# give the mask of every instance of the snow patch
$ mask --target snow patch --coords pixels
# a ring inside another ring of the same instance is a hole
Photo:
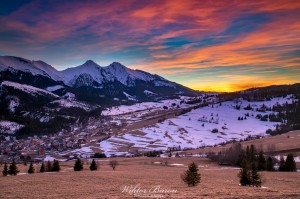
[[[54,85],[56,86],[47,87],[46,90],[51,92],[64,88],[64,86],[60,85]]]
[[[157,94],[148,90],[146,90],[145,89],[144,94],[149,95],[157,95]]]
[[[59,99],[61,100],[56,100],[50,103],[55,104],[56,104],[61,107],[65,107],[67,108],[74,107],[81,108],[87,111],[92,110],[90,109],[94,108],[89,105],[82,102],[79,102],[74,100],[64,99]]]
[[[13,134],[18,130],[24,126],[15,122],[7,121],[0,121],[0,133],[7,134]]]
[[[125,92],[122,93],[129,99],[127,100],[136,101],[138,100],[133,96],[132,96]]]
[[[34,87],[29,85],[16,83],[17,82],[3,81],[1,84],[1,86],[13,87],[14,89],[22,91],[32,95],[49,95],[56,98],[59,98],[59,96],[52,93],[48,91]]]

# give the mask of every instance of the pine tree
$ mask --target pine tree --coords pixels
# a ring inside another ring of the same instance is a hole
[[[42,164],[40,168],[40,172],[43,173],[41,172],[45,172],[45,165],[43,161]]]
[[[283,157],[280,158],[279,167],[279,171],[286,171],[285,166],[285,161]]]
[[[266,166],[266,170],[269,171],[274,171],[274,163],[273,159],[269,156],[267,160]]]
[[[18,175],[16,174],[20,172],[19,171],[14,160],[13,161],[12,163],[9,167],[8,173],[11,175]]]
[[[92,171],[97,170],[97,165],[94,159],[93,159],[91,164],[90,167],[91,172]]]
[[[7,176],[8,174],[8,169],[6,161],[4,164],[4,168],[2,172],[3,176]]]
[[[185,173],[181,175],[182,180],[189,186],[195,186],[199,184],[201,179],[200,173],[198,173],[199,170],[197,165],[194,162],[190,164],[188,169]]]
[[[60,170],[60,168],[59,161],[55,160],[54,161],[52,171],[57,172],[61,171]]]
[[[83,166],[82,161],[78,158],[75,163],[74,167],[74,171],[79,171],[83,170]]]
[[[287,157],[285,164],[285,171],[288,171],[293,172],[297,170],[296,165],[296,163],[294,159],[293,154],[288,154]]]
[[[47,165],[47,172],[52,172],[52,164],[50,160],[48,160]]]
[[[251,178],[251,185],[258,187],[262,186],[261,185],[261,178],[259,174],[258,173],[257,167],[255,163],[252,163]]]
[[[250,161],[250,149],[248,145],[247,144],[245,155],[247,162]]]
[[[253,144],[250,145],[249,156],[249,160],[250,162],[248,163],[252,163],[256,161],[256,150]]]
[[[30,174],[33,174],[35,171],[34,167],[32,163],[31,162],[28,170],[29,175]]]
[[[242,166],[240,173],[238,175],[240,179],[240,184],[243,186],[247,186],[251,185],[251,178],[250,176],[251,172],[250,174],[248,163],[246,159],[243,159],[242,163],[241,167]]]
[[[266,160],[264,156],[262,151],[259,152],[258,161],[258,170],[261,171],[266,170]]]

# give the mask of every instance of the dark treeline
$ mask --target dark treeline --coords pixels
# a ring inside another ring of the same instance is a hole
[[[300,90],[300,84],[298,83],[299,84],[289,85],[285,85],[271,86],[258,88],[254,88],[243,91],[228,93],[224,93],[219,95],[219,99],[222,101],[231,100],[238,98],[242,98],[250,102],[253,101],[267,101],[273,99],[271,98],[280,97],[285,97],[290,94],[296,95],[299,100]]]
[[[149,151],[145,153],[144,152],[144,156],[149,157],[160,157],[161,153],[162,154],[164,153],[161,151]]]
[[[244,163],[245,164],[252,166],[253,164],[257,170],[260,171],[274,171],[274,165],[277,160],[270,156],[265,156],[264,152],[260,151],[258,152],[254,145],[247,146],[246,149],[243,149],[240,143],[233,143],[232,147],[216,154],[214,153],[210,153],[208,154],[208,158],[219,163],[221,165],[226,165],[237,166],[242,167]],[[280,164],[279,171],[296,171],[296,164],[294,160],[294,158],[292,154],[288,154],[287,159],[285,160],[284,161],[283,157],[279,163]]]
[[[272,120],[276,119],[282,122],[282,124],[278,125],[277,125],[275,130],[268,130],[267,133],[271,135],[276,135],[288,132],[294,130],[299,130],[300,128],[300,102],[298,97],[298,100],[294,100],[292,103],[288,104],[273,106],[273,111],[275,111],[279,113],[276,115],[269,115],[269,119]]]

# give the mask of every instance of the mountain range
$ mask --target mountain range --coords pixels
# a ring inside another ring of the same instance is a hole
[[[48,90],[60,96],[72,91],[76,98],[83,101],[92,102],[96,104],[101,105],[115,101],[121,100],[126,101],[146,101],[157,100],[161,98],[169,98],[178,95],[195,95],[197,92],[176,83],[167,80],[160,76],[151,74],[140,70],[132,70],[117,62],[114,62],[108,66],[102,67],[90,60],[79,66],[66,69],[58,72],[54,67],[42,61],[31,61],[23,58],[8,56],[0,56],[0,69],[1,81],[6,80],[29,85],[42,89]]]
[[[176,98],[180,95],[191,96],[196,96],[199,92],[188,88],[174,82],[169,81],[160,76],[139,70],[133,70],[117,62],[114,62],[108,66],[102,67],[90,60],[79,66],[69,68],[59,71],[50,65],[42,61],[33,61],[19,57],[9,56],[0,56],[0,114],[2,120],[11,121],[23,124],[25,123],[30,127],[35,126],[34,128],[41,126],[38,130],[45,131],[45,123],[48,130],[50,124],[58,127],[62,123],[74,122],[78,118],[82,119],[91,114],[99,114],[105,108],[117,105],[149,101],[158,101],[164,99]],[[33,131],[31,128],[26,131]]]

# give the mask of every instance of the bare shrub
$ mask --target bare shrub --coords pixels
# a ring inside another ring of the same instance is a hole
[[[119,163],[115,160],[111,160],[109,163],[109,165],[113,168],[111,169],[115,170],[118,164]]]

